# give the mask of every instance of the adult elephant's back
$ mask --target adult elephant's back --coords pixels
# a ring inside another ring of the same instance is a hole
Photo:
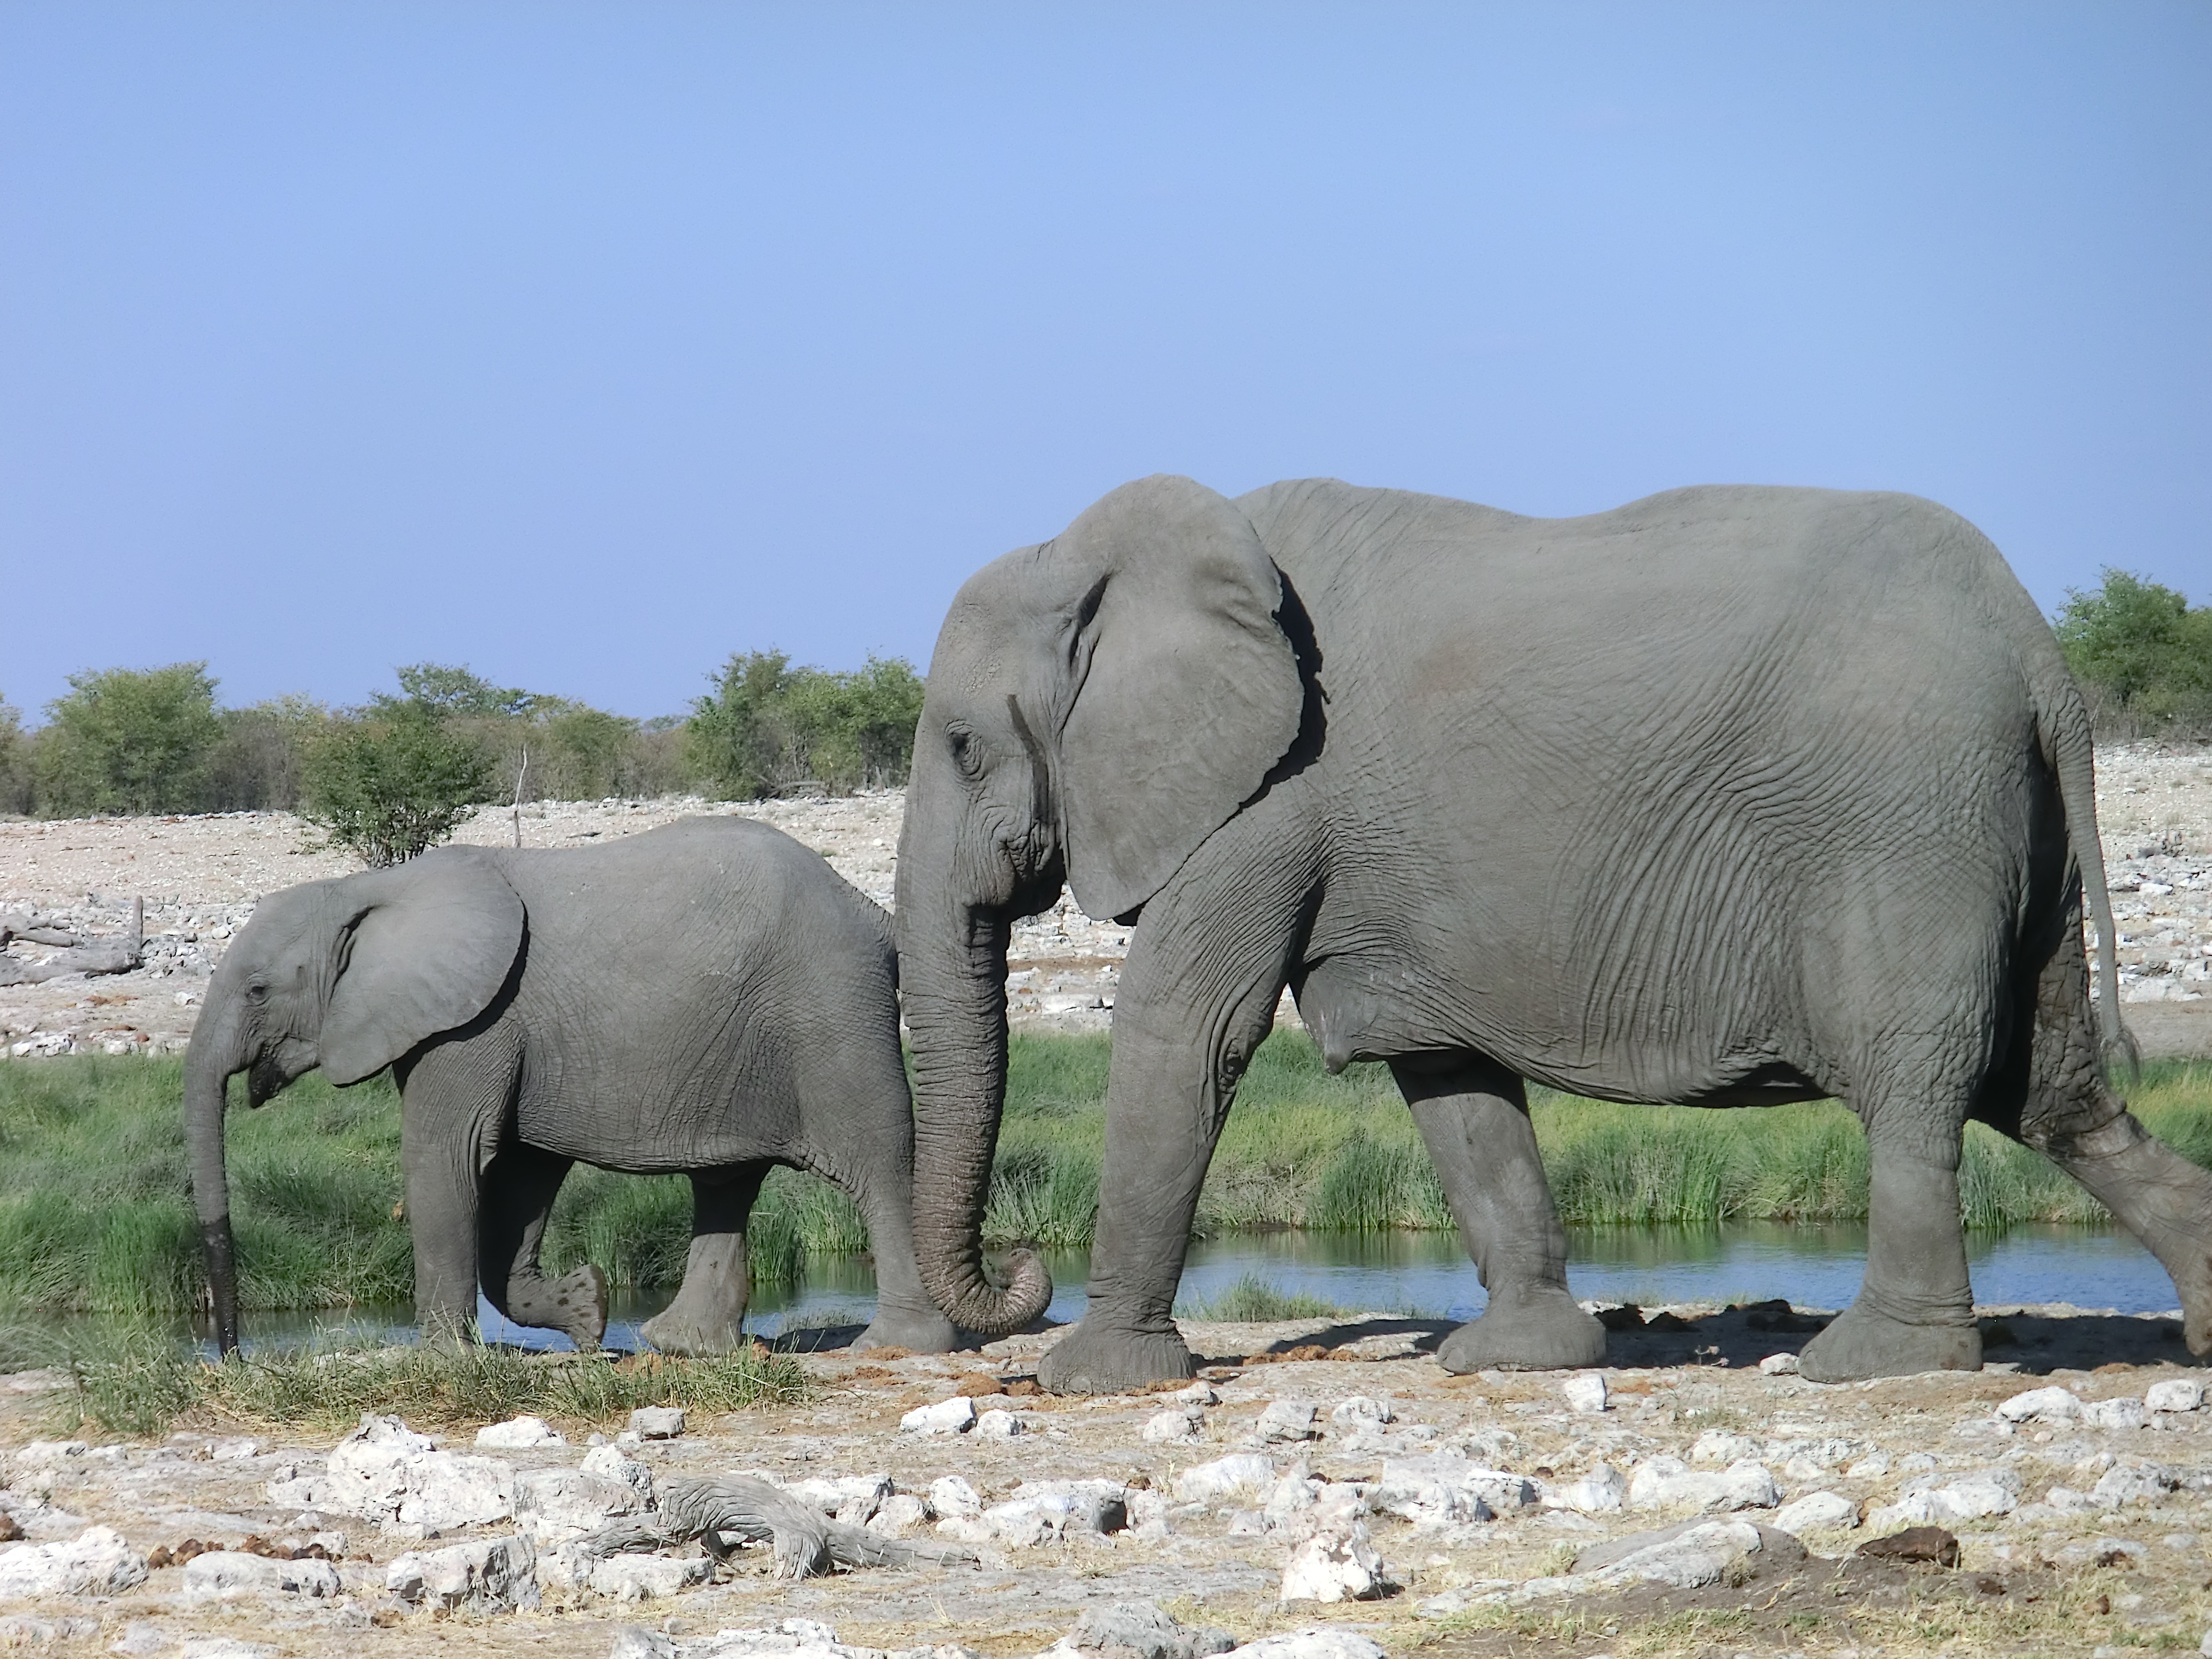
[[[2070,820],[2088,822],[2087,742],[2079,698],[2043,619],[1989,540],[1948,508],[1908,495],[1752,487],[1680,489],[1587,518],[1536,520],[1455,501],[1320,480],[1273,485],[1240,501],[1304,616],[1325,732],[1316,755],[1330,799],[1389,800],[1390,884],[1422,897],[1401,919],[1432,981],[1462,988],[1451,1021],[1531,1077],[1623,1099],[1765,1100],[1844,1090],[1846,1033],[1820,1029],[1835,999],[1834,952],[1855,929],[1892,927],[1902,908],[1961,902],[1960,927],[1975,929],[2030,882],[2040,845],[2063,867]],[[1331,958],[1309,1018],[1339,1059],[1411,1042],[1388,1007],[1361,1006],[1363,975]],[[1346,910],[1393,910],[1387,896],[1346,896]]]

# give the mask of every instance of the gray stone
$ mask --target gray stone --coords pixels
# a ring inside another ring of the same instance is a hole
[[[593,1568],[588,1582],[593,1591],[625,1601],[665,1598],[712,1582],[714,1563],[708,1557],[680,1558],[625,1553],[605,1559]]]
[[[230,1551],[210,1551],[194,1557],[182,1570],[183,1593],[197,1598],[230,1600],[246,1596],[295,1596],[316,1599],[334,1599],[343,1592],[339,1574],[328,1562],[316,1559],[285,1560]]]
[[[675,1407],[643,1407],[633,1410],[629,1420],[629,1428],[645,1440],[669,1439],[681,1437],[685,1432],[686,1420],[684,1409]]]
[[[1314,1425],[1317,1409],[1312,1402],[1295,1400],[1279,1400],[1270,1403],[1261,1413],[1256,1425],[1259,1437],[1264,1443],[1294,1443],[1316,1437],[1319,1432]]]
[[[26,1598],[55,1595],[106,1596],[120,1594],[144,1582],[147,1576],[146,1560],[114,1530],[103,1525],[86,1528],[75,1540],[42,1544],[21,1543],[0,1548],[0,1597]]]
[[[1255,1452],[1233,1455],[1185,1470],[1175,1479],[1174,1497],[1181,1503],[1208,1503],[1238,1492],[1255,1490],[1271,1484],[1276,1476],[1271,1460]]]
[[[1370,1599],[1384,1593],[1389,1587],[1381,1558],[1373,1547],[1364,1523],[1357,1522],[1344,1528],[1316,1534],[1294,1549],[1283,1573],[1278,1600],[1284,1603],[1307,1601],[1326,1603]]]
[[[402,1601],[421,1607],[494,1612],[536,1604],[537,1589],[532,1574],[536,1554],[529,1537],[520,1534],[468,1541],[435,1550],[405,1553],[391,1562],[386,1571],[386,1588]]]

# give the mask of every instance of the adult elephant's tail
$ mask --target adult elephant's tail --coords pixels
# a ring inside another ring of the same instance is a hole
[[[2091,723],[2085,702],[2060,658],[2057,676],[2039,675],[2033,690],[2038,723],[2050,742],[2061,793],[2070,853],[2081,876],[2086,902],[2099,937],[2098,998],[2093,1014],[2100,1039],[2100,1052],[2108,1066],[2117,1060],[2131,1078],[2140,1071],[2140,1051],[2119,1012],[2118,955],[2118,939],[2108,891],[2095,811],[2094,746]]]

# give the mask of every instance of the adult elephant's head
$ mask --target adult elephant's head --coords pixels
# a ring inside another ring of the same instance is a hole
[[[257,1108],[307,1072],[319,1067],[333,1084],[351,1085],[398,1060],[428,1038],[467,1024],[499,995],[516,962],[524,932],[524,906],[489,860],[468,849],[441,849],[397,867],[289,888],[262,899],[215,971],[185,1060],[185,1119],[194,1196],[207,1261],[218,1340],[225,1353],[237,1346],[236,1273],[223,1139],[228,1079],[246,1071],[250,1103]]]
[[[936,644],[918,730],[897,872],[896,927],[916,1084],[915,1242],[924,1284],[957,1324],[986,1334],[1017,1329],[1042,1311],[1052,1285],[1032,1257],[1019,1258],[1009,1289],[996,1291],[982,1273],[981,1227],[1006,1083],[1006,954],[1012,921],[1052,905],[1065,880],[1090,915],[1131,918],[1257,789],[1298,732],[1304,699],[1296,656],[1278,620],[1281,580],[1249,521],[1228,500],[1186,478],[1160,476],[1121,487],[1093,506],[1054,541],[1005,556],[968,580],[957,597]]]

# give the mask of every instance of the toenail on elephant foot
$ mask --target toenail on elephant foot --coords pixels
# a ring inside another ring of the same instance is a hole
[[[1579,1370],[1604,1364],[1607,1348],[1606,1329],[1564,1291],[1507,1306],[1494,1304],[1480,1316],[1452,1332],[1437,1348],[1438,1362],[1448,1373],[1465,1374],[1487,1369],[1517,1370]]]
[[[1158,1382],[1188,1379],[1195,1374],[1196,1364],[1178,1331],[1133,1333],[1124,1330],[1093,1329],[1087,1319],[1075,1327],[1041,1358],[1037,1378],[1042,1388],[1055,1394],[1099,1394],[1125,1392]]]
[[[948,1317],[933,1308],[925,1312],[879,1308],[875,1318],[852,1345],[856,1352],[876,1347],[897,1346],[915,1353],[950,1352],[963,1346],[957,1329]]]
[[[1978,1370],[1982,1364],[1982,1338],[1976,1324],[1912,1324],[1853,1305],[1806,1345],[1800,1355],[1800,1374],[1814,1382],[1834,1382],[1888,1376],[1905,1376],[1938,1370]]]

